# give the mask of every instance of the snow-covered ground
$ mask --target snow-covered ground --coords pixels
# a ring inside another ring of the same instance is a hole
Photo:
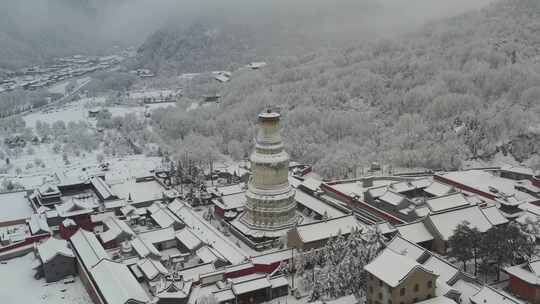
[[[104,103],[105,101],[105,97],[98,97],[94,98],[83,98],[53,110],[34,112],[24,116],[23,118],[27,126],[34,127],[37,120],[51,124],[60,120],[65,122],[66,124],[71,121],[86,121],[95,122],[95,119],[90,119],[88,116],[88,109]],[[152,110],[163,107],[176,106],[176,103],[171,102],[169,103],[159,103],[142,106],[124,106],[106,107],[114,116],[122,116],[128,113],[135,113],[142,115],[148,110]]]
[[[62,94],[62,95],[66,93],[66,87],[68,86],[69,82],[70,81],[65,81],[56,84],[50,87],[48,90],[51,93]]]
[[[93,303],[81,282],[79,277],[75,277],[75,282],[70,284],[64,284],[62,281],[50,284],[46,283],[44,279],[39,280],[33,279],[34,271],[31,267],[34,258],[32,252],[24,256],[5,261],[7,264],[0,264],[0,303],[5,304],[20,304],[18,303],[33,304],[43,303],[50,304],[91,304]]]

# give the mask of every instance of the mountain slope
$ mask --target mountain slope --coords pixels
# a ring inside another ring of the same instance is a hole
[[[452,169],[460,167],[462,161],[473,158],[490,159],[497,151],[509,152],[519,160],[525,160],[538,151],[540,118],[540,27],[540,9],[536,0],[507,0],[492,5],[482,10],[431,23],[415,33],[391,40],[383,39],[343,49],[337,52],[323,52],[292,57],[275,62],[261,72],[243,71],[236,73],[221,93],[224,98],[218,108],[210,108],[184,113],[182,109],[156,115],[163,137],[176,146],[188,136],[212,137],[225,153],[241,150],[240,155],[250,150],[253,119],[266,105],[279,106],[284,114],[284,134],[290,153],[295,160],[313,163],[324,176],[343,176],[351,173],[355,166],[375,161],[402,166]]]

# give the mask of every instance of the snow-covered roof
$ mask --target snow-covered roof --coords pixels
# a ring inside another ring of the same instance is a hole
[[[437,256],[432,254],[429,259],[428,259],[422,264],[423,266],[439,276],[438,280],[440,280],[445,283],[447,283],[459,273],[459,269],[445,261]]]
[[[128,269],[126,265],[104,259],[93,267],[90,272],[95,282],[107,304],[127,304],[128,302],[143,303],[148,303],[150,300],[148,296],[142,287]]]
[[[501,192],[507,195],[514,195],[518,201],[534,201],[538,199],[533,196],[515,189],[516,181],[496,176],[490,172],[479,170],[469,170],[463,171],[448,172],[440,175],[441,177],[484,192],[494,196],[498,196]],[[491,192],[496,189],[497,193]]]
[[[85,266],[89,268],[97,264],[100,260],[110,258],[94,234],[85,230],[80,228],[70,239],[71,242],[75,250]]]
[[[67,241],[54,238],[55,237],[50,237],[44,242],[37,245],[37,251],[40,258],[43,263],[46,263],[53,259],[55,256],[60,255],[67,257],[75,258],[73,252],[68,246]]]
[[[496,206],[489,206],[491,207],[482,208],[481,210],[486,217],[492,225],[496,225],[495,226],[508,223],[508,219],[505,217],[503,215]]]
[[[361,229],[364,227],[356,219],[353,215],[346,215],[344,216],[338,217],[311,223],[299,225],[295,228],[302,241],[306,243],[322,240],[329,238],[332,236],[337,236],[341,231],[341,234],[347,234],[357,229]]]
[[[197,249],[201,244],[202,243],[200,239],[193,233],[189,227],[186,227],[176,232],[176,237],[189,251]]]
[[[203,246],[196,251],[196,254],[202,261],[204,263],[212,262],[213,263],[220,259],[225,261],[225,258],[219,254],[220,253],[210,247],[206,246]]]
[[[470,298],[475,294],[481,289],[481,286],[476,283],[471,281],[467,279],[463,279],[459,278],[451,287],[453,289],[459,291],[460,294],[459,303],[468,304],[470,304]]]
[[[55,207],[56,210],[61,217],[67,217],[79,215],[86,214],[93,212],[93,208],[95,208],[98,206],[96,202],[89,200],[84,200],[73,197],[72,199],[61,204],[56,204]]]
[[[323,215],[327,214],[328,218],[333,218],[340,217],[345,215],[345,213],[329,205],[315,197],[308,194],[299,189],[295,190],[295,198],[296,202],[306,207],[311,210],[315,211],[318,214]]]
[[[142,239],[138,237],[135,237],[135,238],[131,240],[132,247],[134,248],[138,255],[142,258],[149,256],[151,256],[155,258],[157,258],[161,257],[161,254],[153,244],[149,242],[147,242]]]
[[[137,262],[138,267],[139,267],[145,276],[148,280],[153,280],[159,275],[168,275],[169,271],[165,268],[161,262],[151,259],[142,259]]]
[[[217,302],[218,303],[222,303],[236,299],[235,298],[235,296],[231,289],[223,289],[225,290],[221,290],[214,292],[213,293],[213,294]]]
[[[195,282],[199,281],[200,275],[209,273],[215,271],[215,269],[214,264],[210,262],[210,263],[199,264],[199,265],[192,267],[182,269],[179,273],[183,278],[185,282],[186,281],[191,280]]]
[[[150,231],[138,234],[140,235],[138,236],[146,242],[154,244],[174,240],[175,238],[175,232],[173,228],[174,227],[166,227],[168,228],[163,228]]]
[[[433,181],[429,186],[423,189],[423,191],[427,192],[427,193],[437,197],[439,196],[443,196],[451,193],[455,191],[455,189],[451,186],[435,181]]]
[[[27,220],[31,233],[34,234],[51,233],[51,230],[47,222],[46,216],[43,214],[32,214],[28,220]]]
[[[90,181],[92,185],[98,194],[103,200],[107,200],[115,197],[110,188],[101,177],[91,177]]]
[[[411,274],[417,271],[420,271],[432,274],[434,273],[428,270],[418,263],[403,255],[397,253],[389,249],[384,249],[379,255],[363,268],[367,271],[390,286],[392,287],[396,287]]]
[[[0,194],[0,222],[8,222],[18,220],[23,220],[31,216],[34,212],[27,198],[26,191],[21,191],[17,192],[4,193]]]
[[[227,195],[225,195],[219,198],[213,199],[212,202],[222,209],[226,210],[243,208],[245,205],[247,201],[244,191],[240,193],[233,194]]]
[[[440,212],[446,210],[467,206],[471,204],[464,195],[460,192],[454,193],[429,199],[426,202],[427,206],[429,207],[432,212]]]
[[[102,223],[107,219],[113,217],[115,217],[115,215],[113,211],[109,211],[107,212],[103,212],[92,214],[90,215],[90,219],[92,223],[96,224],[98,223]]]
[[[431,221],[435,230],[439,233],[441,238],[446,241],[454,234],[454,230],[461,224],[466,221],[473,227],[475,227],[481,232],[485,232],[493,226],[478,206],[473,206],[430,215],[426,218]]]
[[[146,181],[136,182],[136,180],[128,180],[127,182],[112,185],[111,188],[112,192],[120,198],[127,199],[131,196],[131,203],[135,204],[145,202],[157,200],[161,199],[163,196],[164,189],[158,182],[154,180],[150,180]]]
[[[270,265],[278,262],[290,260],[296,251],[293,249],[285,249],[283,250],[277,251],[256,256],[251,258],[251,260],[253,264],[264,265]]]
[[[540,260],[534,260],[524,264],[507,267],[504,270],[505,272],[526,282],[533,285],[540,286]]]
[[[214,248],[230,262],[233,264],[237,264],[242,262],[249,258],[247,254],[219,231],[188,206],[184,204],[184,206],[173,212],[183,221],[200,240]]]
[[[107,226],[107,230],[99,235],[101,239],[104,243],[107,243],[118,238],[123,235],[127,238],[135,235],[132,229],[123,221],[115,217],[109,217],[102,222]]]
[[[398,206],[403,202],[407,200],[404,196],[399,194],[392,191],[387,190],[384,194],[378,197],[378,200],[382,201],[394,206]]]
[[[155,202],[155,203],[151,205],[147,210],[151,212],[150,216],[161,228],[165,228],[173,225],[180,222],[178,218],[168,209],[166,207],[159,203]]]
[[[410,241],[418,244],[423,242],[430,241],[434,239],[433,235],[431,234],[422,221],[418,221],[420,222],[415,222],[407,224],[396,226],[396,228],[401,236]]]
[[[424,188],[428,187],[431,183],[431,180],[426,178],[421,178],[423,179],[418,179],[402,181],[390,184],[388,188],[395,192],[400,193],[407,192],[413,190]]]
[[[322,183],[322,181],[313,177],[308,177],[302,182],[301,183],[302,186],[312,191],[317,191],[320,187]]]
[[[271,287],[271,283],[270,282],[266,276],[236,283],[233,283],[232,288],[234,294],[239,295],[240,295],[254,291]]]
[[[420,258],[426,251],[425,249],[405,239],[401,235],[397,235],[387,244],[387,248],[389,248],[399,254],[404,255],[417,262]]]
[[[520,304],[525,303],[515,298],[509,294],[501,290],[496,289],[488,286],[483,286],[481,290],[476,294],[470,298],[471,302],[481,304],[485,303],[494,304]]]
[[[289,283],[286,277],[282,275],[276,277],[270,278],[270,281],[272,288],[276,288],[280,287],[287,286]]]
[[[230,185],[218,187],[213,187],[208,188],[208,192],[216,195],[219,196],[223,195],[224,196],[241,193],[245,192],[245,188],[244,184],[233,184],[235,185]]]

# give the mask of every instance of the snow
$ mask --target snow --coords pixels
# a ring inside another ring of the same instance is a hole
[[[3,279],[0,288],[0,299],[1,304],[38,303],[63,304],[93,304],[80,279],[76,276],[74,284],[64,284],[62,281],[50,284],[45,283],[44,279],[38,280],[34,279],[34,271],[30,266],[34,258],[33,254],[27,254],[27,255],[6,261],[6,264],[0,264],[0,272]]]
[[[406,197],[391,191],[386,191],[384,194],[378,197],[379,200],[387,203],[394,206],[398,206],[407,199],[406,198]]]
[[[115,217],[107,217],[103,223],[109,228],[104,232],[99,235],[101,239],[104,243],[107,243],[118,238],[121,234],[126,234],[130,236],[136,235],[127,224],[123,221]]]
[[[476,284],[472,282],[467,281],[463,279],[459,279],[452,286],[451,285],[452,289],[458,290],[461,293],[460,298],[460,303],[469,304],[471,300],[468,300],[482,288]]]
[[[21,191],[17,192],[4,193],[0,194],[0,222],[4,222],[18,220],[23,220],[30,217],[33,213],[33,209],[32,209],[30,204],[26,197],[26,191]]]
[[[400,235],[406,239],[417,244],[420,243],[433,240],[433,236],[425,226],[423,222],[419,221],[421,222],[416,222],[402,225],[394,227],[399,231]]]
[[[200,275],[210,273],[216,270],[213,264],[214,263],[204,263],[206,264],[201,264],[193,267],[187,268],[182,269],[178,274],[182,276],[182,278],[186,281],[191,280],[196,281],[194,282],[199,281],[200,277]]]
[[[462,193],[455,193],[451,194],[434,198],[429,199],[425,202],[432,212],[438,212],[446,210],[466,206],[471,204]]]
[[[55,84],[48,89],[48,91],[51,93],[62,94],[63,96],[66,92],[66,88],[70,82],[71,81],[66,81]]]
[[[142,287],[137,281],[126,266],[122,264],[103,259],[103,260],[93,267],[90,272],[98,288],[108,304],[124,304],[130,300],[138,301],[146,304],[150,299]]]
[[[44,242],[37,245],[37,251],[43,263],[45,263],[49,261],[58,255],[62,255],[68,257],[74,257],[73,251],[68,247],[67,241],[54,238],[55,237],[50,237]]]
[[[304,243],[308,243],[328,238],[332,236],[336,236],[340,233],[343,234],[347,234],[356,229],[361,230],[363,227],[356,219],[353,215],[348,215],[339,217],[308,224],[302,225],[298,225],[296,229],[301,239]]]
[[[152,255],[154,257],[161,257],[161,254],[153,244],[145,242],[145,241],[138,237],[136,237],[130,241],[133,247],[139,256],[142,258]]]
[[[139,236],[144,242],[153,244],[167,242],[175,239],[175,232],[173,228],[171,227],[166,227],[168,228],[159,229],[146,232],[139,234]]]
[[[192,232],[200,239],[207,244],[213,247],[229,261],[233,264],[237,264],[246,260],[248,256],[243,250],[234,244],[219,231],[209,223],[206,222],[200,215],[195,212],[188,206],[184,205],[184,207],[174,211],[172,210],[186,225],[190,227]]]
[[[142,259],[144,260],[139,260],[137,263],[138,266],[144,274],[149,280],[154,280],[159,274],[165,275],[169,274],[168,270],[165,268],[161,262],[151,259]]]
[[[507,179],[496,176],[489,172],[481,170],[469,170],[467,171],[463,171],[449,172],[441,175],[442,177],[481,191],[495,195],[497,194],[491,192],[489,188],[494,188],[501,192],[505,193],[507,195],[515,195],[515,198],[519,201],[523,201],[528,202],[537,200],[538,199],[526,193],[516,190],[515,188],[516,180]]]
[[[434,181],[434,182],[424,189],[424,191],[428,193],[437,197],[437,196],[441,196],[449,194],[454,191],[453,187],[447,185],[436,181]]]
[[[397,253],[389,249],[384,249],[377,257],[364,267],[365,270],[392,287],[398,286],[407,276],[415,271],[421,271],[430,272],[421,266],[421,265],[405,256]]]
[[[481,210],[484,214],[491,224],[495,225],[495,226],[508,223],[508,219],[505,218],[496,206],[492,206],[490,207],[482,208]]]
[[[51,230],[47,222],[46,216],[43,214],[32,214],[29,220],[27,221],[30,228],[31,233],[33,234],[44,233],[51,233]]]
[[[442,259],[436,256],[432,255],[427,261],[423,263],[423,266],[429,270],[430,270],[439,276],[438,280],[440,280],[445,283],[449,282],[449,281],[459,273],[459,270],[455,267]]]
[[[484,286],[478,293],[471,297],[471,301],[475,303],[503,304],[521,304],[525,302],[518,300],[507,293],[503,291],[497,290],[493,288],[488,286]]]
[[[191,251],[196,249],[201,243],[201,240],[193,233],[189,227],[186,227],[176,232],[176,237],[187,249]]]
[[[399,236],[395,236],[386,246],[398,254],[403,254],[413,260],[417,261],[426,251],[425,249],[412,243],[405,239]]]
[[[70,239],[73,246],[78,255],[86,267],[89,268],[97,264],[101,260],[110,258],[107,253],[99,242],[94,234],[83,229],[79,229]]]
[[[165,190],[159,183],[154,180],[138,182],[134,179],[133,179],[120,183],[111,185],[111,191],[119,197],[127,200],[131,195],[132,203],[134,204],[156,200],[163,198],[163,191]]]
[[[439,232],[443,240],[447,241],[454,233],[457,226],[465,221],[469,223],[472,227],[476,227],[480,232],[484,232],[490,229],[492,225],[477,205],[470,207],[448,211],[441,213],[428,215],[428,219],[433,223],[434,228]]]
[[[296,202],[304,206],[320,215],[326,215],[330,218],[335,218],[340,217],[345,215],[345,213],[308,194],[298,189],[297,189],[295,194],[295,198]]]
[[[234,294],[239,295],[247,293],[254,291],[271,287],[271,284],[269,280],[265,276],[259,278],[241,282],[233,284],[232,289],[234,293]]]

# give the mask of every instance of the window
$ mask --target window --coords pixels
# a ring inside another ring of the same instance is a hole
[[[415,284],[414,289],[415,292],[418,292],[419,290],[419,285],[417,284]]]
[[[373,287],[371,286],[369,286],[369,293],[373,293]]]
[[[387,302],[388,304],[392,304],[392,300],[389,299]]]
[[[383,284],[382,280],[379,280],[379,286],[383,286]]]
[[[405,288],[401,288],[400,291],[400,295],[403,296],[405,295]]]
[[[427,283],[427,287],[428,289],[432,288],[432,284],[433,286],[432,281],[428,281]]]
[[[382,299],[382,294],[380,291],[378,294],[378,298],[381,299]]]

